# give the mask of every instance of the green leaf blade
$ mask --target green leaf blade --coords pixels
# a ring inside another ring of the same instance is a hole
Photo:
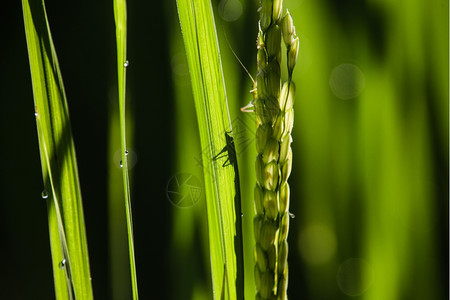
[[[128,164],[128,157],[126,154],[127,149],[126,134],[126,68],[128,67],[127,52],[127,13],[126,0],[114,0],[114,11],[116,30],[117,62],[118,90],[120,127],[121,149],[122,175],[124,191],[126,219],[128,236],[129,257],[133,299],[138,299],[138,291],[136,270],[134,244],[132,213],[130,190]]]
[[[207,205],[208,224],[210,247],[210,254],[212,273],[214,299],[220,299],[223,292],[227,299],[236,299],[236,256],[234,247],[235,225],[234,201],[235,193],[233,167],[222,167],[224,161],[212,159],[226,144],[225,133],[231,131],[231,125],[226,100],[226,95],[219,50],[211,3],[206,1],[177,0],[179,17],[183,35],[190,73],[200,134]]]
[[[43,1],[22,0],[22,5],[32,81],[42,168],[45,189],[49,195],[47,199],[50,237],[55,285],[55,291],[57,299],[71,299],[73,296],[80,299],[93,299],[89,262],[82,203],[74,145],[71,130],[67,102],[59,66],[51,36]],[[63,268],[59,265],[64,261]]]

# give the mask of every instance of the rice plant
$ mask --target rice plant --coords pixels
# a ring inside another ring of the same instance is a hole
[[[257,57],[258,72],[256,78],[257,87],[253,104],[257,123],[256,146],[258,154],[255,165],[257,182],[254,194],[256,216],[254,220],[255,245],[255,281],[257,292],[256,299],[287,299],[288,269],[287,257],[288,253],[287,237],[289,228],[289,186],[287,182],[292,168],[291,132],[293,127],[293,109],[295,90],[295,86],[292,80],[292,73],[297,60],[299,44],[299,40],[296,36],[291,16],[288,11],[281,19],[282,11],[282,1],[261,1],[259,28],[257,43],[258,52]],[[282,38],[287,48],[287,59],[288,79],[281,88],[281,42]]]
[[[287,299],[345,299],[356,296],[367,300],[390,299],[442,299],[448,297],[446,260],[448,253],[448,3],[435,0],[425,4],[406,2],[393,6],[389,1],[348,5],[335,2],[275,0],[248,1],[230,0],[187,0],[152,2],[91,2],[88,9],[78,3],[21,0],[23,19],[18,27],[13,21],[21,16],[8,8],[18,4],[10,1],[1,19],[5,45],[0,50],[0,80],[2,155],[0,206],[2,242],[0,252],[6,259],[0,260],[1,298],[68,299],[129,299]],[[172,205],[169,184],[181,170],[202,179],[186,192],[201,194],[189,208]],[[255,77],[253,89],[233,52]],[[133,170],[132,153],[139,154],[139,162]],[[30,72],[33,85],[23,88]],[[244,145],[240,137],[242,127],[247,138]],[[228,39],[234,49],[230,51],[224,40]]]
[[[47,201],[55,286],[55,292],[58,299],[92,299],[93,297],[81,195],[78,178],[78,172],[67,104],[64,88],[46,14],[44,2],[23,0],[22,2],[34,96],[36,121],[40,148],[42,169],[45,188],[41,196]],[[120,163],[123,170],[123,183],[124,187],[130,255],[130,263],[133,292],[133,298],[138,299],[135,265],[131,210],[130,189],[129,185],[125,129],[125,69],[128,63],[125,59],[126,55],[126,6],[125,1],[115,1],[114,6],[117,28],[118,66],[121,137],[122,145],[122,159]]]
[[[42,196],[47,202],[55,291],[57,299],[92,299],[93,295],[90,276],[90,270],[83,212],[83,208],[79,183],[77,165],[65,92],[61,74],[48,23],[44,3],[40,1],[29,0],[23,0],[22,3],[33,88],[36,122],[38,135],[44,186]]]
[[[256,173],[258,181],[255,191],[255,208],[257,213],[254,224],[256,245],[255,252],[256,265],[255,270],[255,279],[257,290],[257,298],[268,299],[274,296],[284,300],[287,296],[287,236],[289,224],[289,188],[287,181],[292,166],[291,133],[293,122],[293,107],[295,88],[292,78],[292,74],[297,58],[299,41],[295,34],[292,19],[288,12],[281,20],[282,1],[261,1],[260,32],[258,36],[258,73],[256,79],[257,89],[253,91],[255,99],[250,106],[254,106],[257,123],[256,143],[258,154],[256,165]],[[202,74],[202,66],[211,63],[221,63],[217,61],[210,62],[201,55],[201,45],[198,35],[198,28],[202,28],[197,19],[195,2],[185,1],[179,10],[188,55],[191,59],[191,72],[198,72]],[[280,83],[281,43],[282,37],[286,45],[287,50],[288,80],[281,89]],[[235,165],[235,149],[231,147],[232,137],[226,134],[227,144],[222,152],[227,151],[230,163]],[[203,96],[196,104],[198,110],[211,106],[207,102],[213,103],[213,99]],[[190,22],[195,26],[193,30],[183,24],[185,11],[190,9],[191,13]],[[235,212],[236,224],[240,223],[240,208],[236,208]],[[242,247],[236,247],[241,251],[234,251],[235,257],[240,258],[242,254]],[[242,227],[237,225],[235,231],[237,235]],[[239,180],[236,164],[235,171],[236,180]],[[202,90],[209,89],[206,82]],[[242,262],[237,264],[238,268],[244,266]],[[237,298],[241,297],[237,288]],[[237,272],[237,277],[244,277]],[[242,285],[242,280],[236,280]],[[238,238],[235,242],[241,243]],[[237,193],[239,188],[234,188]],[[243,110],[249,110],[248,106]]]
[[[235,299],[237,294],[243,295],[243,284],[236,282],[237,268],[234,236],[239,235],[236,231],[235,222],[240,215],[236,216],[234,198],[239,191],[235,190],[233,171],[215,158],[224,146],[229,147],[231,143],[226,140],[232,137],[224,133],[232,132],[231,123],[228,110],[224,83],[213,14],[210,1],[178,0],[177,5],[190,71],[199,127],[202,149],[206,149],[202,153],[206,191],[209,236],[213,290],[216,299],[223,293],[227,299]],[[226,152],[230,155],[230,151]]]
[[[138,299],[138,293],[136,269],[134,245],[134,239],[130,187],[128,169],[128,157],[129,152],[127,148],[126,135],[126,69],[130,63],[127,59],[127,19],[126,0],[114,0],[114,11],[116,30],[117,56],[118,91],[119,99],[120,136],[121,138],[121,155],[120,166],[122,169],[122,175],[124,191],[125,206],[128,241],[130,268],[131,277],[133,300]]]

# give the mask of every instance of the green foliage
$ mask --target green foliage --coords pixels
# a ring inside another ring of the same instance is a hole
[[[448,1],[368,1],[355,3],[283,0],[293,17],[300,42],[298,61],[292,80],[296,82],[295,121],[292,148],[292,172],[289,180],[290,210],[296,217],[290,219],[289,250],[289,298],[294,299],[347,299],[352,296],[367,300],[390,299],[444,299],[448,294],[447,246],[448,233]],[[139,156],[130,189],[137,208],[133,214],[140,227],[136,232],[140,294],[145,298],[150,291],[165,299],[210,299],[212,294],[205,201],[200,201],[191,209],[174,208],[166,199],[166,183],[175,172],[186,171],[200,178],[199,153],[208,151],[204,172],[212,178],[214,168],[229,172],[229,185],[233,186],[233,171],[220,160],[211,168],[209,160],[225,146],[224,131],[218,133],[213,150],[204,137],[200,147],[194,108],[186,78],[188,74],[181,35],[175,35],[173,29],[179,26],[173,1],[157,1],[150,4],[128,2],[128,51],[131,58],[128,87],[136,101],[136,150]],[[86,220],[100,226],[89,226],[89,244],[94,290],[116,296],[115,281],[107,281],[113,262],[125,257],[124,272],[128,274],[126,223],[122,227],[124,253],[114,252],[100,236],[105,233],[105,180],[96,177],[104,172],[107,147],[106,126],[115,140],[114,152],[121,144],[119,117],[106,123],[111,87],[116,85],[114,34],[111,3],[94,1],[85,6],[70,2],[49,6],[47,11],[65,76],[80,169]],[[3,146],[1,176],[4,186],[0,195],[3,242],[0,251],[9,257],[1,262],[0,275],[5,286],[0,295],[2,299],[51,297],[51,275],[48,245],[42,242],[46,233],[43,202],[35,199],[43,186],[36,162],[37,154],[30,151],[36,128],[30,112],[31,102],[23,29],[17,1],[9,1],[0,21],[5,44],[1,49],[0,130]],[[38,98],[64,97],[64,90],[53,89],[60,81],[41,1],[23,1],[35,97],[44,188],[47,192],[48,218],[57,299],[69,299],[68,272],[74,273],[72,255],[63,269],[58,268],[71,246],[63,240],[69,237],[69,198],[62,185],[73,171],[57,171],[75,165],[71,144],[63,136],[71,136],[66,113],[60,114],[60,106],[48,100],[39,102]],[[253,274],[253,199],[255,176],[255,123],[252,115],[240,113],[239,109],[251,100],[251,83],[225,43],[224,36],[219,28],[218,33],[233,130],[237,119],[246,137],[244,142],[234,134],[242,184],[246,286],[246,300],[254,297]],[[223,19],[223,24],[231,45],[252,75],[256,75],[257,1],[213,1],[213,8]],[[221,285],[224,278],[234,284],[233,277],[223,275],[223,252],[218,251],[221,261],[215,261],[215,298],[231,295]],[[122,169],[116,169],[113,192],[120,202],[118,212],[125,222],[123,207]],[[289,77],[284,58],[281,65],[281,78]],[[127,106],[127,133],[130,129],[129,100]],[[234,188],[223,201],[233,202]],[[110,236],[116,236],[116,227],[110,226]],[[257,140],[258,153],[265,146]],[[263,198],[256,210],[264,210]],[[122,65],[127,58],[124,54],[117,66]],[[193,0],[187,6],[202,5]],[[50,127],[56,128],[46,137]],[[157,15],[149,8],[155,6]],[[208,49],[201,56],[208,56]]]
[[[210,250],[214,297],[218,299],[224,290],[227,299],[236,299],[236,256],[234,250],[235,221],[234,198],[235,194],[233,169],[222,166],[223,162],[212,159],[226,144],[224,133],[231,131],[230,119],[226,102],[226,94],[213,15],[210,2],[205,1],[177,0],[179,17],[185,45],[193,90],[201,141],[207,206]]]
[[[43,198],[47,199],[50,236],[56,297],[60,299],[93,299],[90,277],[90,272],[81,195],[78,177],[78,172],[67,104],[64,88],[56,54],[52,40],[43,1],[23,0],[22,3],[34,97],[36,121],[37,126],[44,186]]]
[[[128,170],[128,152],[126,140],[126,69],[129,63],[127,59],[127,21],[126,0],[114,0],[114,11],[116,30],[117,58],[118,84],[119,113],[120,123],[121,151],[121,160],[120,165],[122,169],[123,186],[125,203],[126,219],[128,235],[128,241],[130,265],[133,299],[138,299],[138,292],[135,259],[133,227],[129,177]]]

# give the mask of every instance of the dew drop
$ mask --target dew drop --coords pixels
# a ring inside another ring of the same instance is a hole
[[[44,189],[41,193],[42,200],[43,199],[47,199],[48,198],[48,194],[46,190]]]
[[[36,112],[33,114],[37,117],[38,117],[38,113]]]
[[[127,59],[124,63],[124,66],[125,68],[129,66],[129,62]]]
[[[125,156],[127,156],[129,153],[127,149],[125,152]]]
[[[123,165],[122,160],[120,160],[120,166],[122,169]]]
[[[64,259],[58,264],[60,265],[58,265],[60,269],[65,269],[66,265],[66,259]]]

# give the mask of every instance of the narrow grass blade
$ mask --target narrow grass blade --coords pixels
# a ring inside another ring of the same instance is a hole
[[[47,199],[50,237],[52,254],[55,289],[57,299],[93,299],[82,203],[74,145],[71,130],[68,108],[61,75],[47,19],[44,2],[36,0],[23,0],[22,5],[32,81],[42,169],[45,189],[42,197]]]
[[[131,201],[128,168],[128,153],[126,141],[126,69],[128,66],[128,62],[126,58],[127,28],[127,19],[126,0],[114,0],[114,11],[116,30],[117,58],[118,83],[119,103],[120,128],[121,138],[121,162],[125,200],[126,216],[128,235],[129,253],[131,277],[132,285],[133,299],[138,299],[138,292],[135,262],[133,227]]]
[[[120,135],[116,134],[120,131],[120,125],[119,108],[117,104],[117,96],[114,89],[114,91],[110,98],[109,113],[108,153],[107,157],[108,175],[108,192],[109,246],[109,271],[111,300],[120,300],[130,298],[131,284],[131,278],[129,270],[128,241],[126,218],[124,210],[123,189],[123,185],[118,184],[122,179],[122,169],[120,168],[121,152],[121,148]],[[130,138],[130,131],[131,125],[127,129]],[[130,146],[130,139],[128,138],[127,143]],[[127,120],[130,120],[129,115]]]
[[[201,191],[200,197],[189,197],[193,203],[188,210],[175,206],[172,212],[172,232],[170,256],[172,273],[170,277],[173,282],[181,283],[167,297],[173,299],[181,299],[187,295],[192,295],[190,299],[203,300],[211,300],[211,281],[198,276],[191,276],[197,272],[209,272],[209,266],[207,221],[205,217],[206,206],[205,202],[199,199],[204,199],[203,181],[202,175],[200,141],[196,117],[193,97],[189,83],[189,74],[187,70],[187,62],[178,18],[173,18],[172,11],[172,3],[168,3],[171,13],[167,15],[167,19],[171,20],[168,27],[171,28],[170,36],[170,56],[175,63],[176,69],[173,69],[172,75],[174,99],[175,99],[173,113],[175,124],[175,140],[174,149],[177,149],[176,153],[174,170],[187,171],[201,181],[197,184]],[[203,255],[197,255],[200,251]]]
[[[209,237],[214,299],[220,299],[223,294],[225,299],[237,299],[236,280],[237,272],[234,242],[236,217],[234,207],[234,201],[235,193],[233,167],[223,167],[224,160],[214,160],[213,158],[226,144],[225,133],[231,131],[231,125],[226,100],[226,95],[215,25],[210,1],[177,0],[177,5],[189,66],[201,141],[203,166],[207,207]]]

